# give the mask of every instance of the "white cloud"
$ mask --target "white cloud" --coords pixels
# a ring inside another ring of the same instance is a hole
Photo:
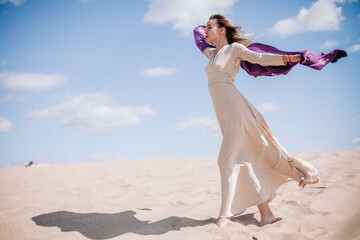
[[[9,2],[14,4],[18,6],[19,5],[20,5],[26,1],[27,0],[0,0],[0,4],[5,4]]]
[[[321,47],[321,49],[328,49],[338,46],[338,41],[334,40],[327,40]]]
[[[153,115],[154,111],[150,107],[146,106],[139,107],[121,106],[113,102],[113,98],[109,94],[103,93],[95,93],[93,94],[83,94],[76,96],[67,96],[65,100],[58,105],[40,110],[36,110],[28,113],[28,117],[35,118],[59,118],[63,124],[67,127],[79,129],[90,132],[111,132],[123,127],[134,125],[143,124],[145,116]]]
[[[215,0],[170,0],[150,0],[150,6],[148,11],[143,18],[143,21],[153,23],[159,24],[172,23],[173,29],[180,30],[185,35],[190,35],[195,27],[201,24],[205,25],[207,21],[211,14],[217,13],[221,13],[225,14],[229,13],[230,9],[236,0],[221,0],[223,1]]]
[[[175,68],[168,68],[159,67],[155,68],[149,68],[139,74],[143,77],[147,77],[154,78],[169,75],[177,72],[177,69]]]
[[[0,116],[0,132],[8,132],[12,130],[13,128],[14,130],[14,125],[7,119],[4,117]]]
[[[196,116],[188,115],[190,116],[185,116],[183,121],[182,121],[174,127],[174,130],[177,131],[188,132],[186,133],[192,134],[200,132],[202,134],[211,135],[209,136],[213,138],[217,138],[221,137],[221,133],[220,128],[216,119],[205,116]]]
[[[356,44],[354,45],[347,50],[351,52],[356,52],[360,50],[360,44]]]
[[[335,5],[337,1],[333,0],[319,0],[313,4],[309,9],[302,8],[296,16],[281,20],[278,21],[269,31],[273,34],[279,35],[285,37],[299,33],[303,32],[312,31],[326,31],[339,30],[341,21],[345,19],[345,17],[341,15],[342,8]]]
[[[4,87],[5,89],[9,90],[24,91],[29,90],[33,90],[40,91],[47,90],[65,81],[66,77],[56,74],[44,74],[24,73],[8,72],[0,73],[0,82]]]
[[[256,108],[260,111],[260,112],[264,114],[264,113],[268,113],[277,111],[281,109],[280,107],[270,102],[266,102],[261,104]]]
[[[347,143],[351,144],[356,144],[360,143],[360,138],[355,138],[353,139]]]

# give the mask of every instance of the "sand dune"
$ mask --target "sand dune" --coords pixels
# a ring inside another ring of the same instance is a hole
[[[295,182],[286,183],[278,189],[277,196],[270,204],[274,212],[281,220],[271,225],[259,227],[260,216],[256,207],[249,208],[244,214],[235,218],[223,228],[218,228],[215,223],[220,205],[220,179],[216,158],[197,158],[83,163],[37,167],[0,169],[0,239],[12,240],[71,239],[195,239],[217,240],[228,239],[256,239],[260,240],[273,239],[285,240],[298,239],[360,239],[360,213],[359,209],[360,195],[360,149],[334,152],[314,152],[295,155],[312,162],[319,170],[320,183],[300,189]]]

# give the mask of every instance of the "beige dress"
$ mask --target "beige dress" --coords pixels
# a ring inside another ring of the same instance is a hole
[[[221,189],[222,199],[219,217],[228,217],[243,213],[248,207],[270,201],[275,197],[278,186],[289,180],[299,181],[303,180],[308,181],[316,176],[317,172],[313,165],[290,155],[286,151],[279,143],[272,133],[262,115],[234,86],[234,79],[239,70],[241,60],[262,65],[284,65],[281,55],[256,53],[248,49],[243,45],[238,43],[233,43],[222,47],[215,56],[215,48],[206,48],[203,53],[210,59],[205,69],[208,77],[208,86],[217,118],[223,137],[218,162],[221,178]]]

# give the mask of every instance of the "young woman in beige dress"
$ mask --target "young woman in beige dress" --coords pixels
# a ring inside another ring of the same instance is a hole
[[[234,86],[234,79],[239,70],[240,61],[246,61],[266,66],[277,66],[286,65],[288,61],[295,62],[300,61],[300,54],[290,55],[279,55],[253,52],[245,47],[252,42],[240,37],[241,29],[233,25],[229,19],[219,13],[211,16],[206,25],[205,35],[207,43],[214,43],[216,48],[207,47],[203,52],[209,60],[205,70],[208,77],[208,86],[217,118],[223,137],[218,162],[221,178],[221,190],[222,200],[217,225],[222,227],[231,217],[242,214],[248,207],[257,205],[261,215],[260,227],[272,223],[277,219],[272,212],[268,203],[275,197],[277,188],[282,184],[291,180],[298,181],[301,187],[318,181],[317,172],[313,165],[298,158],[291,156],[279,143],[269,128],[262,115]]]

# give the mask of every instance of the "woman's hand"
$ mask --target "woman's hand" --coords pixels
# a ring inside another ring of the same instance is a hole
[[[301,60],[301,54],[293,54],[295,55],[288,54],[290,55],[284,55],[283,54],[282,59],[285,65],[286,64],[289,62],[292,63],[297,62]]]

